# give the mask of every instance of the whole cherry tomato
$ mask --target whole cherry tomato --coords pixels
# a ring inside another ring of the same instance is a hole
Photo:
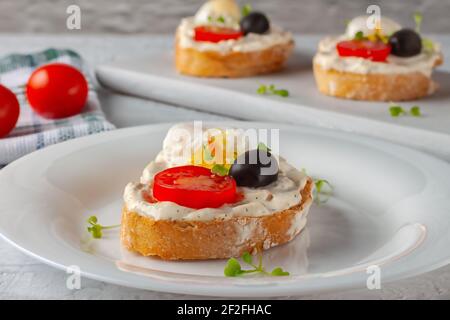
[[[227,203],[231,203],[235,202],[237,198],[236,191],[236,182],[232,177],[215,175],[208,168],[190,165],[187,166],[173,167],[160,172],[154,176],[153,193],[154,198],[159,201],[170,201],[186,207],[198,209],[205,208],[217,208]]]
[[[0,138],[4,137],[12,131],[16,125],[19,117],[20,111],[20,107],[17,98],[14,93],[4,86],[0,85]]]
[[[238,39],[244,35],[241,31],[228,28],[208,26],[199,26],[194,29],[195,32],[194,37],[195,41],[199,41],[212,42],[216,43],[225,40]]]
[[[41,116],[52,119],[58,119],[73,116],[79,114],[85,105],[87,100],[88,92],[88,85],[86,80],[82,73],[72,66],[60,63],[54,63],[40,67],[33,72],[27,84],[26,91],[28,101],[32,108]]]
[[[359,57],[367,59],[374,61],[382,62],[386,60],[389,55],[391,51],[391,46],[380,41],[374,42],[367,40],[351,40],[347,41],[342,41],[338,43],[336,47],[339,55],[344,57],[351,56]]]

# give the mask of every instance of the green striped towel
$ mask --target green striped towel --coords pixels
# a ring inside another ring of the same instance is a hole
[[[5,165],[29,153],[53,144],[74,138],[113,129],[113,125],[106,120],[100,106],[89,71],[81,57],[72,50],[48,49],[44,51],[32,54],[13,54],[0,59],[0,83],[9,88],[16,94],[20,104],[20,116],[16,128],[7,136],[0,140],[0,168]],[[25,94],[25,86],[31,74],[37,67],[52,62],[66,63],[79,69],[85,76],[89,84],[88,100],[81,114],[64,119],[52,120],[42,118],[31,109],[27,102]]]

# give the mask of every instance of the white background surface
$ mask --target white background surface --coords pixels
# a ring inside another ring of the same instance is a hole
[[[28,299],[32,298],[51,299],[193,299],[197,297],[191,296],[158,293],[121,287],[83,278],[80,290],[67,290],[66,285],[67,275],[63,272],[42,264],[33,259],[26,256],[1,240],[0,245],[0,299]],[[125,38],[114,36],[67,37],[47,36],[28,36],[4,35],[0,38],[0,55],[18,51],[24,52],[42,49],[51,46],[72,48],[78,51],[93,65],[104,62],[137,50],[144,51],[158,45],[166,45],[165,42],[148,36],[129,36]],[[218,120],[227,118],[205,113],[164,105],[160,103],[122,96],[102,91],[100,95],[105,113],[109,119],[119,127],[171,121],[200,119],[207,120]],[[288,297],[294,299],[303,298],[340,299],[356,298],[379,299],[403,299],[408,298],[431,299],[450,299],[450,267],[447,266],[433,272],[417,277],[390,284],[383,285],[381,290],[366,290],[335,292],[311,296],[295,297]]]

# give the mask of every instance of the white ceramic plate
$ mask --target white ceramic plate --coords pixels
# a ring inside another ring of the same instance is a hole
[[[419,274],[447,264],[450,257],[450,165],[426,155],[406,148],[367,138],[336,132],[274,124],[236,123],[226,124],[241,127],[280,128],[281,154],[299,168],[305,168],[313,175],[328,179],[335,187],[335,195],[324,205],[311,207],[307,229],[291,243],[267,251],[263,256],[267,267],[282,266],[292,274],[288,277],[225,278],[222,273],[225,261],[167,262],[154,258],[143,258],[121,249],[117,231],[109,231],[101,240],[88,240],[85,219],[95,213],[104,224],[116,223],[120,221],[123,188],[128,181],[138,179],[144,167],[158,152],[169,125],[158,125],[119,130],[79,139],[53,146],[24,157],[0,171],[0,231],[3,237],[25,252],[49,264],[62,269],[74,265],[79,266],[84,276],[117,284],[160,291],[213,296],[253,297],[290,295],[353,287],[365,287],[368,275],[366,271],[369,265],[380,265],[382,283]]]

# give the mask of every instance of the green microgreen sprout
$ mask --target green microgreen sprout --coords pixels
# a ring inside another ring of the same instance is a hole
[[[228,175],[229,169],[225,166],[221,164],[214,164],[214,165],[211,169],[211,171],[212,173],[220,176],[224,176]]]
[[[420,33],[423,20],[423,16],[420,12],[416,12],[415,14],[414,12],[413,18],[415,22],[416,25],[415,30],[418,33]],[[434,44],[432,40],[428,38],[421,36],[422,40],[422,45],[425,51],[433,51],[434,49]]]
[[[405,110],[402,106],[398,105],[391,105],[389,108],[390,115],[393,117],[396,117],[409,115],[415,117],[421,117],[422,115],[420,107],[416,105],[411,107],[409,110],[410,111]]]
[[[227,277],[233,277],[242,276],[246,274],[261,274],[269,276],[288,276],[289,272],[285,271],[280,267],[276,267],[270,272],[266,271],[263,266],[262,257],[262,253],[259,253],[258,264],[253,263],[253,257],[249,252],[244,252],[241,258],[243,262],[251,267],[251,269],[243,269],[239,261],[235,258],[230,258],[227,263],[224,269],[224,275]]]
[[[416,25],[415,29],[417,33],[420,33],[421,29],[421,27],[423,19],[423,15],[419,12],[415,12],[413,16]]]
[[[333,193],[334,186],[327,180],[312,177],[315,187],[313,195],[314,198],[314,202],[319,205],[325,203],[326,203]],[[306,170],[307,169],[303,168],[301,170],[303,174],[308,175]],[[324,198],[320,197],[322,196],[326,196]]]
[[[208,22],[213,23],[215,22],[218,23],[224,24],[225,22],[225,18],[222,16],[220,16],[215,19],[211,16],[208,16]]]
[[[332,194],[334,189],[330,182],[324,179],[314,179],[314,183],[315,187],[314,196],[315,202],[320,205],[327,202],[329,198]],[[320,197],[325,195],[325,198]]]
[[[222,16],[220,16],[217,18],[217,22],[221,23],[225,23],[225,18]]]
[[[422,45],[426,51],[433,51],[434,49],[434,43],[431,39],[422,37]]]
[[[406,112],[401,106],[397,105],[391,105],[389,108],[390,115],[393,117],[397,117],[401,115],[405,115],[406,113]]]
[[[416,105],[416,106],[411,107],[410,112],[411,115],[415,117],[419,117],[421,116],[421,112],[420,107]]]
[[[259,85],[261,86],[257,89],[257,93],[262,95],[264,94],[277,95],[283,97],[288,97],[289,95],[289,91],[285,89],[278,89],[275,87],[276,86],[272,84],[268,86],[264,85]]]
[[[242,17],[245,17],[249,15],[252,10],[252,8],[250,4],[245,4],[242,8],[241,13]]]
[[[91,233],[92,237],[96,239],[100,239],[103,235],[102,230],[112,229],[120,227],[120,224],[116,225],[104,226],[98,223],[98,218],[95,216],[90,216],[87,221],[90,226],[87,227],[88,232]]]

